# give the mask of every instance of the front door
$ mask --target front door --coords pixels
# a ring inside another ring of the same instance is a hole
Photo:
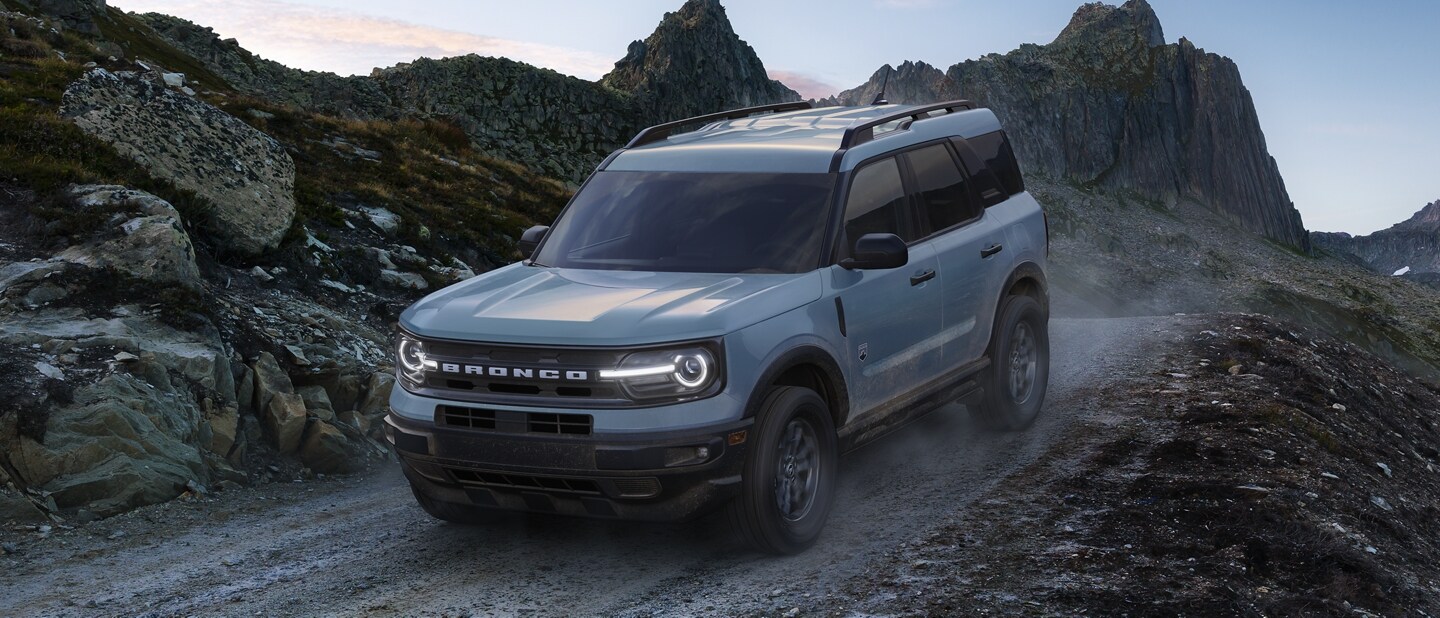
[[[831,285],[843,304],[847,325],[848,362],[853,382],[851,388],[852,418],[859,418],[896,397],[926,383],[943,363],[944,341],[936,336],[941,330],[941,284],[935,248],[928,242],[912,243],[918,234],[897,160],[889,157],[868,164],[853,174],[846,205],[842,247],[852,246],[855,240],[868,233],[893,233],[908,241],[909,262],[900,268],[877,270],[847,270],[835,265],[831,267]]]

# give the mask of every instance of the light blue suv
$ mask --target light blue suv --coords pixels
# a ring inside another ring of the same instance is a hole
[[[993,112],[955,101],[934,105],[813,108],[805,102],[747,108],[650,127],[604,161],[551,226],[528,229],[519,244],[529,258],[433,293],[402,313],[397,336],[397,375],[386,428],[420,506],[439,519],[475,523],[503,510],[628,519],[679,520],[727,506],[739,531],[759,549],[779,553],[801,552],[819,536],[834,498],[839,453],[946,403],[964,401],[988,426],[1019,430],[1034,422],[1046,392],[1048,368],[1047,224],[1042,209],[1026,191],[1007,137]]]

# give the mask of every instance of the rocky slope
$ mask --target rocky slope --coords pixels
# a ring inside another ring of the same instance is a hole
[[[590,82],[506,59],[475,56],[420,60],[374,71],[370,76],[342,78],[332,74],[294,70],[252,55],[232,39],[223,40],[210,29],[163,14],[136,15],[169,43],[191,55],[238,90],[277,103],[296,106],[306,111],[359,119],[441,119],[459,126],[483,152],[527,165],[548,176],[579,182],[609,153],[647,125],[731,108],[800,99],[796,93],[768,77],[755,51],[735,34],[718,0],[689,0],[675,13],[667,13],[650,38],[635,42],[613,71],[598,82]]]
[[[992,108],[1003,121],[1027,173],[1126,191],[1169,207],[1188,199],[1204,204],[1254,232],[1305,250],[1310,241],[1267,148],[1252,101],[1232,60],[1199,49],[1186,39],[1166,45],[1158,17],[1145,0],[1130,0],[1118,7],[1096,3],[1082,6],[1059,36],[1048,45],[1025,45],[1007,54],[993,54],[951,66],[943,77],[921,64],[891,76],[888,99],[894,103],[916,103],[958,97]],[[845,104],[868,104],[884,78],[883,70],[861,86],[840,97]]]
[[[1440,273],[1440,199],[1425,206],[1408,220],[1369,235],[1353,236],[1347,233],[1331,233],[1315,232],[1311,233],[1312,242],[1319,248],[1356,256],[1371,268],[1383,274],[1394,274],[1404,270],[1404,274],[1418,275]]]

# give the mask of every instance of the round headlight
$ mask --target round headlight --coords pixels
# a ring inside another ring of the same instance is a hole
[[[406,371],[412,374],[418,374],[423,372],[425,368],[425,352],[421,342],[405,337],[401,337],[398,347],[397,354],[399,361]]]
[[[709,380],[711,373],[711,366],[709,355],[701,351],[677,355],[674,359],[675,370],[673,376],[678,383],[687,388],[695,388],[704,384]]]

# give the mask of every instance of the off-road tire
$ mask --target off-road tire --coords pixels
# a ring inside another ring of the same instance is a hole
[[[501,513],[493,509],[487,509],[470,505],[452,503],[433,499],[423,493],[412,484],[412,493],[420,507],[428,514],[437,519],[452,523],[466,525],[481,525],[495,522],[501,517]]]
[[[772,388],[767,394],[758,413],[745,461],[741,494],[728,507],[733,527],[748,544],[762,552],[783,555],[799,553],[811,546],[820,535],[834,502],[838,469],[838,444],[828,405],[817,393],[807,388],[783,386]],[[809,473],[814,475],[813,495],[803,501],[794,499],[795,491],[803,492],[810,477],[801,472],[802,465],[810,466]],[[813,460],[807,455],[797,456],[800,443],[813,450]],[[790,496],[787,507],[782,507],[781,493]]]
[[[1039,302],[1028,296],[1008,296],[1003,303],[998,314],[989,349],[991,364],[982,378],[983,396],[976,410],[976,419],[989,430],[1018,431],[1026,429],[1034,423],[1043,405],[1048,384],[1049,362],[1048,316]]]

